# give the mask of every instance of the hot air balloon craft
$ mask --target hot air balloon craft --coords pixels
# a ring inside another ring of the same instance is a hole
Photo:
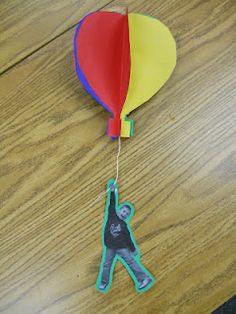
[[[134,206],[127,202],[118,205],[118,159],[120,151],[121,137],[130,138],[133,134],[133,121],[128,117],[131,112],[149,100],[165,83],[169,78],[176,64],[176,46],[175,41],[170,31],[163,23],[149,16],[136,13],[95,12],[85,16],[79,24],[76,30],[74,40],[74,57],[77,76],[88,93],[111,114],[107,126],[107,135],[114,139],[119,138],[119,149],[117,157],[117,172],[116,179],[109,180],[106,188],[107,197],[102,240],[103,252],[100,269],[96,285],[97,289],[102,292],[107,292],[111,286],[114,267],[118,259],[123,263],[133,280],[137,292],[147,291],[154,283],[154,279],[140,261],[140,252],[134,238],[129,222],[134,212]]]
[[[131,119],[127,119],[130,112],[143,104],[153,96],[165,83],[169,78],[176,64],[176,46],[174,38],[168,28],[161,22],[149,16],[136,13],[126,13],[125,15],[114,12],[94,12],[84,17],[79,24],[76,31],[74,41],[74,52],[76,73],[83,86],[91,96],[107,110],[111,113],[111,117],[108,122],[107,129],[107,135],[113,138],[120,137],[130,137],[133,133],[133,123]]]

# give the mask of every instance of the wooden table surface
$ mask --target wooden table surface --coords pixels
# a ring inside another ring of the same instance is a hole
[[[1,141],[0,190],[0,312],[21,314],[36,313],[192,313],[210,313],[236,292],[236,232],[235,228],[236,186],[236,2],[232,0],[148,0],[123,1],[65,0],[2,0],[0,4],[0,110],[0,135]],[[101,236],[105,199],[102,198],[91,207],[87,206],[104,188],[108,179],[114,177],[117,142],[105,137],[105,127],[109,114],[85,92],[74,73],[73,56],[73,37],[76,25],[85,13],[95,10],[115,7],[121,4],[128,4],[130,11],[152,15],[169,26],[177,42],[178,62],[174,74],[165,86],[147,103],[131,114],[135,124],[135,136],[128,140],[122,140],[122,151],[120,161],[120,201],[128,200],[135,205],[136,213],[130,224],[142,253],[142,261],[156,279],[156,283],[147,293],[137,294],[126,270],[119,263],[115,270],[115,277],[111,291],[104,295],[95,289],[102,247]]]

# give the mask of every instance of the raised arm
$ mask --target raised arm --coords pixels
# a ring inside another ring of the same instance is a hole
[[[109,203],[108,210],[108,218],[112,216],[116,215],[116,202],[117,188],[113,181],[109,187],[110,191],[108,191],[108,205]]]

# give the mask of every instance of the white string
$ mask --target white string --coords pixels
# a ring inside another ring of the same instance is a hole
[[[122,138],[118,137],[118,150],[116,158],[116,172],[115,185],[118,181],[119,175],[119,158],[121,150],[121,139]],[[110,186],[106,191],[102,192],[90,203],[89,208],[102,198],[102,197],[108,193],[110,189]]]
[[[116,174],[115,185],[118,181],[119,173],[119,158],[121,150],[121,140],[119,136],[118,139],[118,151],[116,159]]]

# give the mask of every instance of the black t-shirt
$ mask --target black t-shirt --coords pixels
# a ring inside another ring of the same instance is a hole
[[[108,210],[108,217],[105,228],[104,240],[106,247],[114,249],[129,248],[132,252],[135,251],[135,247],[131,239],[129,230],[128,229],[127,224],[117,216],[115,207],[116,205],[115,196],[115,192],[111,190],[110,197],[110,202]]]

